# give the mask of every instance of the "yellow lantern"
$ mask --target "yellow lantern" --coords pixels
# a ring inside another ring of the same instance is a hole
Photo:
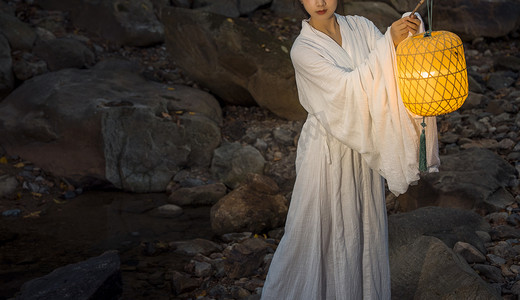
[[[429,31],[425,33],[417,34],[407,38],[399,44],[396,52],[397,62],[398,81],[403,103],[408,110],[416,115],[423,116],[422,131],[420,138],[419,161],[419,171],[427,171],[425,136],[425,128],[424,116],[435,116],[452,112],[461,107],[468,95],[468,85],[466,63],[462,41],[457,35],[446,31]],[[423,2],[422,0],[415,9]]]
[[[398,81],[403,102],[409,111],[420,116],[436,116],[452,112],[461,107],[468,95],[468,85],[466,63],[462,41],[457,35],[446,31],[429,32],[414,35],[406,39],[399,44],[396,52],[397,58]]]

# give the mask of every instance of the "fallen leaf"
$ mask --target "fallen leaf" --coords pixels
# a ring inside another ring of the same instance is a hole
[[[31,218],[40,217],[41,211],[37,211],[33,212],[27,215],[23,216],[23,218]]]
[[[174,91],[176,89],[172,87],[168,87],[167,89],[171,91]]]
[[[188,112],[190,116],[191,115],[195,115],[197,113],[193,112]]]
[[[282,45],[281,48],[283,52],[288,53],[289,52],[287,48],[286,47]]]
[[[200,292],[197,296],[197,298],[200,297],[205,297],[207,294],[206,290],[204,290]]]
[[[35,197],[42,197],[42,194],[40,193],[35,192],[31,192],[31,194]]]
[[[63,201],[55,199],[52,200],[57,204],[63,204],[67,203],[67,201]]]
[[[14,167],[19,168],[21,168],[25,166],[23,162],[20,162],[16,164],[15,163]]]
[[[8,162],[6,157],[4,156],[0,158],[0,163],[3,164],[7,164],[7,162]]]
[[[225,19],[230,23],[234,23],[233,19],[229,18]]]
[[[181,115],[185,112],[181,110],[177,110],[179,111],[175,111],[175,114],[180,115]]]

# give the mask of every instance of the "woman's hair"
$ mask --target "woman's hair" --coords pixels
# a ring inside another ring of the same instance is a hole
[[[308,19],[310,16],[306,10],[301,0],[293,0],[293,2],[296,7],[298,5]],[[339,14],[344,15],[344,9],[343,0],[337,0],[337,6],[335,12]]]

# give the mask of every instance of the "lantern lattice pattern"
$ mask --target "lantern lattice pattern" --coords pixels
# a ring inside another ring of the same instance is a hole
[[[404,105],[413,113],[420,116],[435,116],[452,112],[461,107],[468,95],[468,85],[466,64],[462,41],[457,35],[446,31],[433,31],[431,35],[417,34],[406,39],[399,44],[397,52],[398,81]]]

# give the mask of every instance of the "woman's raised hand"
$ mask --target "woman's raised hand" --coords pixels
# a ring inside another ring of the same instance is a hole
[[[396,21],[391,25],[390,31],[395,47],[409,35],[409,33],[415,34],[418,30],[421,22],[415,15],[404,17]]]

